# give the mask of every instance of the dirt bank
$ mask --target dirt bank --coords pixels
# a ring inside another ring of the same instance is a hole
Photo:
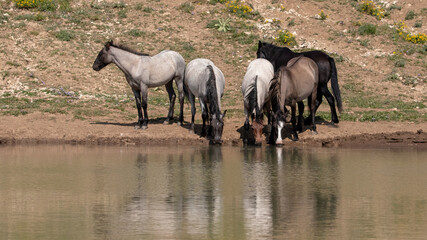
[[[149,128],[145,130],[134,130],[134,122],[123,120],[114,121],[102,120],[78,120],[66,115],[54,115],[42,113],[36,113],[18,117],[8,116],[0,116],[1,125],[0,132],[0,145],[19,144],[74,144],[134,146],[147,145],[208,145],[209,141],[197,135],[188,133],[188,123],[181,127],[176,124],[164,125],[160,122],[164,119],[156,119],[150,120]],[[309,129],[300,134],[300,141],[292,142],[287,134],[283,146],[312,147],[310,146],[337,147],[385,148],[396,147],[427,149],[427,123],[377,122],[342,122],[336,126],[319,123],[318,128],[318,135],[312,135]],[[241,138],[242,124],[238,119],[226,119],[222,145],[242,146]],[[199,123],[196,127],[196,132],[200,133],[201,127]]]

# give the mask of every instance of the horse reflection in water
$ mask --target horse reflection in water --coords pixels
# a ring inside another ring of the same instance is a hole
[[[137,187],[123,207],[123,211],[118,221],[120,231],[134,235],[152,236],[158,239],[178,239],[183,234],[189,238],[197,238],[201,236],[211,239],[233,239],[243,233],[250,239],[271,239],[273,235],[278,238],[285,236],[296,238],[307,230],[307,236],[320,233],[329,226],[333,227],[336,216],[336,209],[339,202],[337,180],[339,167],[334,159],[320,159],[312,153],[295,149],[287,149],[270,147],[264,148],[244,148],[241,153],[225,148],[212,146],[207,148],[189,149],[177,155],[176,151],[168,150],[149,155],[141,153],[136,160],[136,175]],[[326,221],[326,225],[316,223]]]

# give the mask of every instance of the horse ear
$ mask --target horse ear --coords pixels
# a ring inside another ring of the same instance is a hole
[[[225,117],[227,110],[224,110],[223,114],[222,115],[223,119]]]
[[[263,45],[264,44],[260,41],[262,40],[259,40],[258,47],[259,50]]]

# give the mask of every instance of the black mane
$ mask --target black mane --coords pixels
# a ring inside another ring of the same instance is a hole
[[[126,51],[140,56],[149,56],[148,54],[142,53],[135,50],[129,48],[129,47],[122,45],[117,45],[112,42],[114,41],[109,41],[111,42],[107,42],[106,46],[108,43],[109,45]]]

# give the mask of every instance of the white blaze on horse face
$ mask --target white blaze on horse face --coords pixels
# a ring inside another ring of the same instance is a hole
[[[283,130],[284,123],[283,121],[279,121],[278,124],[278,136],[276,142],[276,144],[282,144],[283,142],[281,134],[282,128]]]

